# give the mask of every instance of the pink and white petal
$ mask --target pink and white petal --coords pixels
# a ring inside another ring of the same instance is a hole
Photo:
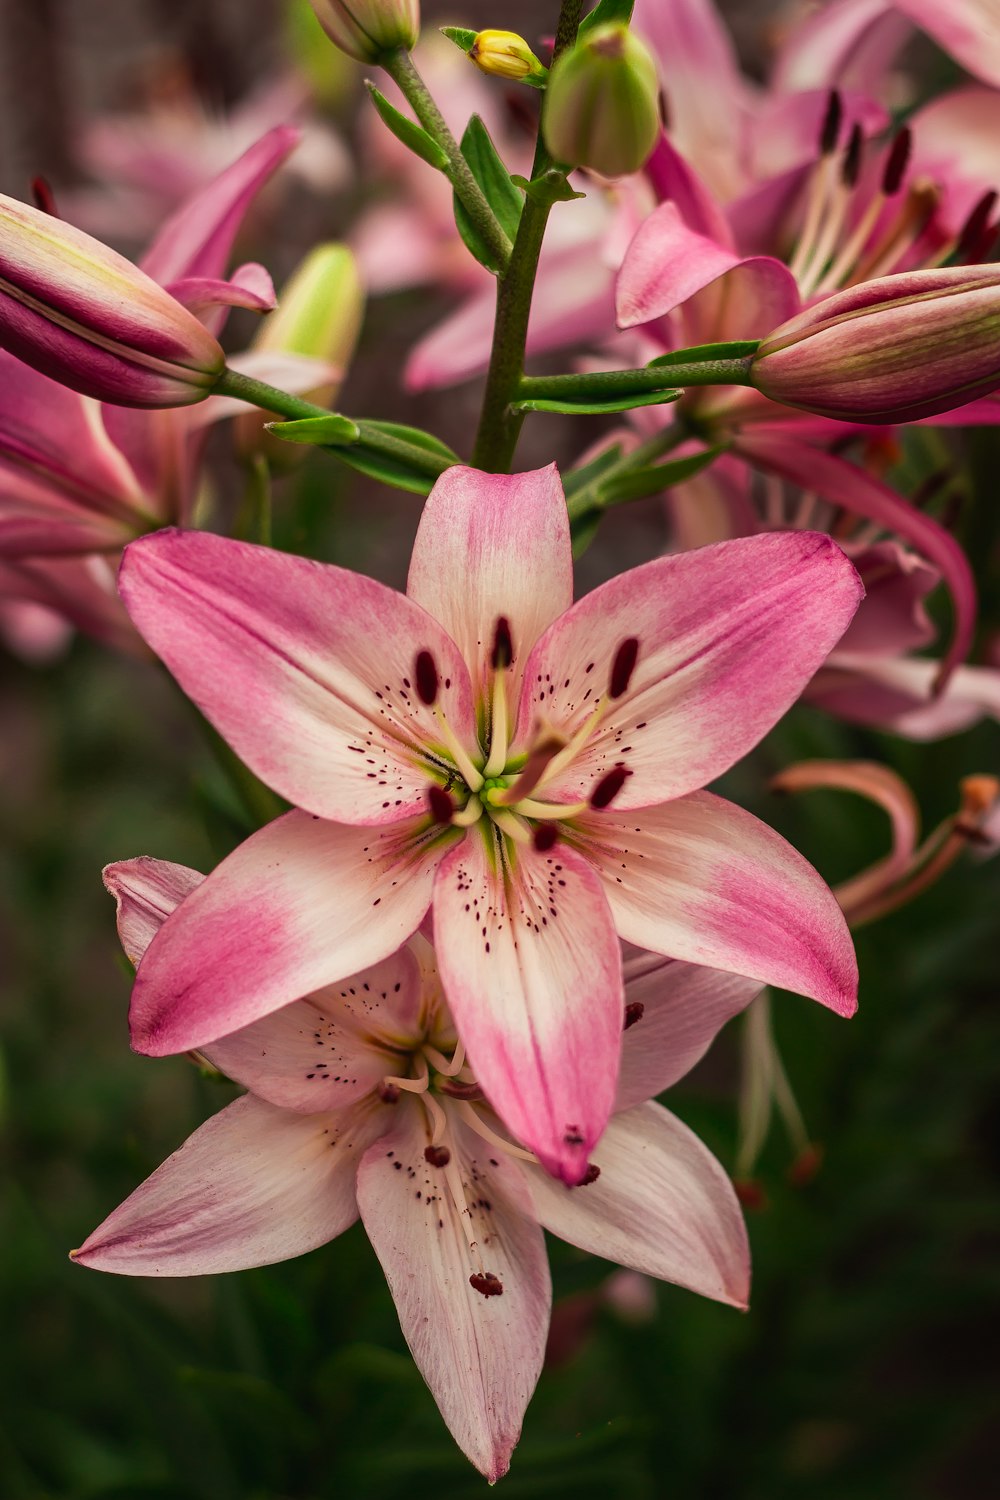
[[[136,525],[74,504],[64,494],[20,475],[0,473],[0,557],[8,559],[74,557],[97,552],[116,553],[136,535]]]
[[[937,632],[924,607],[924,599],[940,581],[940,573],[918,556],[889,540],[853,552],[852,558],[866,587],[865,598],[838,647],[838,652],[892,654],[924,647],[934,641]]]
[[[857,573],[838,546],[826,534],[800,532],[749,536],[655,560],[616,577],[581,599],[544,634],[528,662],[516,739],[526,746],[535,722],[544,717],[570,736],[581,730],[609,689],[613,665],[622,642],[636,639],[639,654],[627,688],[616,701],[608,701],[589,740],[544,795],[567,803],[588,797],[595,783],[622,761],[632,773],[616,799],[615,808],[643,807],[693,791],[720,775],[756,744],[796,699],[845,630],[863,592]]]
[[[446,997],[478,1082],[513,1134],[537,1154],[546,1169],[570,1183],[579,1181],[613,1106],[621,1046],[623,999],[620,950],[600,880],[582,856],[563,848],[545,853],[518,847],[515,864],[504,869],[490,830],[474,830],[442,860],[434,886],[434,933]]]
[[[873,522],[908,542],[940,572],[951,593],[954,617],[952,638],[941,669],[942,683],[970,650],[976,623],[976,586],[969,561],[959,543],[941,524],[907,501],[886,484],[837,455],[789,438],[785,434],[757,432],[739,438],[738,451],[748,461]]]
[[[218,278],[222,275],[238,232],[254,196],[298,144],[302,133],[294,126],[280,125],[269,130],[236,160],[169,217],[139,263],[144,271],[162,285],[192,277]]]
[[[183,865],[148,857],[140,857],[110,864],[102,872],[105,887],[116,901],[118,934],[124,951],[132,963],[137,966],[149,945],[167,918],[205,878],[201,873]]]
[[[959,234],[968,216],[986,191],[992,188],[997,176],[996,142],[1000,128],[1000,94],[996,89],[977,85],[967,85],[938,96],[911,117],[914,150],[910,170],[915,178],[930,177],[941,195],[934,212],[952,234]]]
[[[642,1014],[624,1033],[615,1113],[657,1096],[685,1075],[701,1059],[722,1027],[751,1003],[763,987],[759,981],[649,953],[633,955],[624,962],[626,1006],[642,1005]]]
[[[809,688],[808,700],[853,722],[874,725],[916,741],[932,741],[962,731],[986,717],[1000,720],[1000,670],[991,667],[961,666],[951,674],[944,693],[936,693],[941,663],[929,658],[881,656],[837,650]]]
[[[440,704],[459,738],[475,742],[468,673],[455,644],[435,620],[414,602],[367,577],[336,567],[202,532],[164,531],[127,548],[119,577],[120,593],[137,628],[211,722],[262,779],[290,801],[325,818],[367,825],[393,823],[426,810],[426,747],[440,741],[437,720],[412,687],[415,657],[423,647],[435,657],[440,679]]]
[[[750,1275],[749,1250],[744,1223],[732,1185],[721,1166],[693,1132],[658,1104],[649,1101],[615,1116],[593,1156],[601,1176],[584,1187],[568,1190],[531,1165],[524,1168],[537,1216],[547,1230],[593,1254],[742,1309],[747,1305]]]
[[[689,962],[733,972],[814,998],[843,1016],[856,1009],[857,967],[851,938],[836,899],[814,868],[778,834],[746,811],[710,793],[700,792],[637,813],[591,813],[579,820],[582,847],[600,873],[619,934],[627,942]]]
[[[661,133],[660,139],[643,168],[660,202],[673,202],[688,228],[724,249],[735,250],[732,233],[725,215],[708,188],[673,144],[666,133]]]
[[[283,1261],[323,1245],[347,1229],[358,1217],[355,1182],[358,1161],[385,1126],[388,1111],[376,1105],[333,1114],[305,1116],[282,1110],[246,1094],[206,1122],[72,1253],[72,1259],[91,1268],[125,1275],[182,1276],[219,1273]]]
[[[664,316],[739,262],[740,258],[729,242],[719,243],[688,226],[675,202],[667,201],[654,210],[637,231],[627,250],[616,283],[616,315],[619,328],[631,328]]]
[[[416,1104],[402,1100],[393,1131],[367,1152],[358,1171],[357,1194],[362,1221],[384,1270],[407,1343],[453,1437],[473,1464],[492,1482],[506,1473],[543,1361],[552,1293],[543,1238],[518,1166],[460,1125],[448,1134],[454,1152],[447,1170],[429,1166],[423,1154],[428,1138]],[[503,1291],[487,1296],[474,1289],[469,1278],[486,1272],[497,1278]],[[464,1202],[456,1202],[444,1173],[452,1174]],[[468,1236],[475,1236],[477,1250],[469,1249]]]
[[[434,870],[443,849],[440,840],[423,851],[418,844],[426,820],[387,829],[354,828],[293,811],[269,824],[238,847],[182,904],[155,937],[140,964],[132,996],[130,1019],[133,1048],[153,1056],[201,1048],[314,991],[387,958],[418,927],[430,903]]]
[[[376,1089],[381,1080],[408,1066],[401,1054],[413,1052],[421,1040],[422,973],[412,952],[405,945],[387,959],[334,985],[328,986],[200,1049],[216,1068],[260,1097],[285,1109],[310,1113],[342,1109]]]
[[[508,620],[514,650],[508,702],[517,704],[524,661],[543,632],[573,601],[572,557],[567,508],[558,472],[554,464],[543,469],[511,475],[486,473],[460,466],[451,467],[436,482],[422,512],[409,568],[407,595],[444,625],[468,666],[476,695],[485,696],[492,678],[491,658],[498,619]]]

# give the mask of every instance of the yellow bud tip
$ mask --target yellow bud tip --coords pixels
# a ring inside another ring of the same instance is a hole
[[[478,33],[467,55],[482,71],[490,75],[517,81],[532,75],[539,76],[545,73],[544,67],[521,36],[513,32],[494,29],[488,29]]]

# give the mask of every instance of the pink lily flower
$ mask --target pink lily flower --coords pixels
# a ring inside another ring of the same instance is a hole
[[[582,1249],[737,1307],[747,1305],[749,1248],[738,1204],[725,1172],[692,1132],[652,1098],[683,1075],[703,1053],[722,1024],[749,1004],[760,988],[752,981],[642,954],[626,963],[628,1016],[614,1116],[579,1189],[554,1183],[507,1131],[479,1093],[444,1000],[434,950],[417,935],[381,963],[204,1047],[205,1058],[249,1091],[203,1125],[72,1254],[80,1264],[118,1274],[176,1276],[223,1272],[284,1260],[328,1243],[360,1217],[385,1272],[411,1352],[455,1440],[492,1483],[506,1472],[544,1356],[552,1297],[542,1227]],[[138,963],[168,914],[202,888],[197,872],[150,858],[109,866],[104,878],[119,902],[119,931],[128,957]]]
[[[138,972],[131,1017],[134,1046],[155,1055],[194,1048],[390,954],[432,909],[435,940],[450,1006],[483,1089],[509,1126],[557,1176],[579,1182],[612,1108],[623,1004],[619,940],[806,993],[846,1015],[854,1009],[855,961],[839,911],[818,875],[770,830],[736,807],[698,790],[742,756],[793,702],[853,616],[861,590],[854,570],[826,536],[759,537],[651,563],[616,578],[573,605],[570,538],[565,501],[555,467],[509,477],[453,467],[438,480],[421,516],[405,597],[348,571],[205,534],[165,532],[130,545],[123,560],[119,589],[137,628],[240,756],[297,809],[264,828],[233,853],[162,929]],[[255,916],[266,891],[268,929]]]

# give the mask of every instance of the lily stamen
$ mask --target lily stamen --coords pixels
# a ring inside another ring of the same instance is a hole
[[[483,1120],[470,1103],[459,1101],[455,1106],[467,1125],[484,1140],[502,1152],[518,1159],[527,1161],[535,1165],[539,1164],[537,1156],[496,1134]]]

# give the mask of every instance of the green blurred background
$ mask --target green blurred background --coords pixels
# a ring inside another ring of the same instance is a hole
[[[208,869],[246,830],[240,805],[185,702],[155,665],[116,659],[81,639],[47,669],[0,660],[0,973],[4,1014],[0,1106],[5,1163],[0,1230],[3,1388],[0,1397],[0,1500],[322,1500],[399,1494],[479,1496],[486,1487],[454,1446],[406,1352],[378,1265],[360,1228],[298,1262],[228,1277],[157,1283],[102,1276],[71,1265],[66,1254],[233,1089],[202,1078],[186,1060],[141,1060],[127,1050],[128,979],[99,872],[105,862],[144,852]],[[805,1494],[818,1500],[970,1500],[988,1491],[1000,1411],[995,1373],[1000,1235],[996,1190],[1000,1024],[997,966],[1000,861],[964,860],[913,906],[860,932],[861,1010],[847,1023],[799,998],[778,997],[777,1040],[825,1165],[807,1188],[788,1185],[789,1146],[775,1129],[759,1170],[768,1204],[749,1216],[756,1282],[748,1316],[661,1285],[630,1315],[606,1295],[611,1267],[551,1241],[556,1299],[552,1348],[503,1492],[510,1496],[776,1500]],[[726,791],[783,831],[834,882],[884,852],[885,820],[855,799],[825,793],[784,801],[766,792],[768,777],[792,760],[819,755],[872,757],[898,769],[913,786],[929,827],[955,808],[958,777],[999,766],[995,724],[923,748],[847,727],[799,708],[725,784]],[[284,488],[278,542],[400,582],[419,502],[351,481],[321,457]],[[982,576],[985,630],[1000,631],[998,440],[979,432],[963,443],[970,498],[959,527]],[[353,409],[389,416],[386,393],[404,347],[444,306],[413,294],[374,305],[351,391]],[[730,1166],[735,1147],[739,1028],[732,1027],[668,1102]],[[586,567],[587,581],[656,547],[662,518],[652,502],[602,536]],[[91,0],[75,9],[78,44],[59,60],[62,79],[84,79],[92,99],[104,74],[84,43],[88,8],[98,36],[107,14]],[[454,435],[473,398],[422,399],[415,419]],[[256,60],[280,18],[264,4],[244,7]],[[196,10],[175,6],[175,45],[198,44]],[[531,438],[566,453],[581,434],[563,423]],[[538,31],[536,6],[507,6],[503,21]],[[351,205],[336,204],[321,232],[345,227]],[[234,7],[206,7],[235,39]],[[461,6],[461,20],[497,17],[487,7]],[[149,45],[163,8],[147,6]],[[390,413],[415,411],[397,395]]]

